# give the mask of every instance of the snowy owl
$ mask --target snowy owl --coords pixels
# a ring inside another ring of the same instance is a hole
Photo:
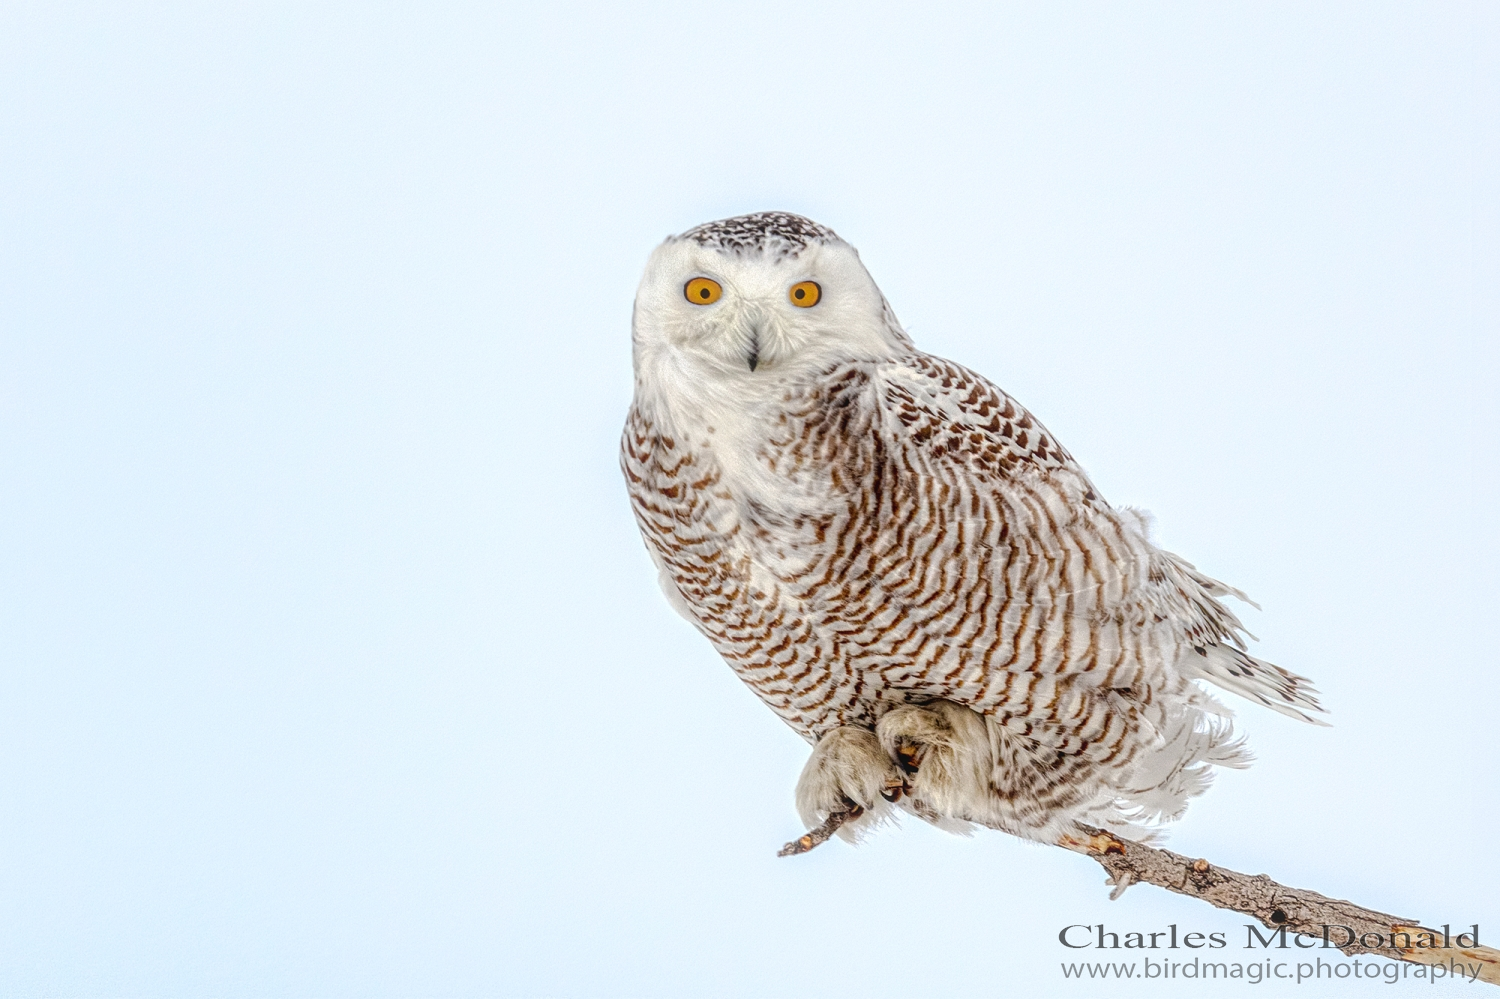
[[[634,304],[634,398],[622,437],[621,460],[634,512],[669,603],[705,635],[746,685],[814,748],[795,789],[798,812],[811,827],[838,810],[859,815],[839,832],[851,840],[900,809],[955,832],[976,824],[1051,843],[1085,823],[1136,835],[1176,816],[1209,785],[1213,766],[1245,766],[1249,755],[1232,735],[1226,709],[1194,681],[1205,681],[1304,721],[1321,710],[1309,680],[1246,654],[1243,625],[1220,598],[1245,596],[1151,543],[1142,514],[1108,504],[1072,457],[1028,411],[982,376],[916,348],[850,245],[826,227],[794,214],[768,212],[708,223],[666,240],[651,256]]]

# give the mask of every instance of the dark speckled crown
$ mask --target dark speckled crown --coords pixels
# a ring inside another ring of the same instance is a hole
[[[811,244],[839,241],[839,237],[830,229],[801,216],[784,212],[760,212],[702,224],[683,233],[679,238],[692,240],[703,246],[730,253],[772,253],[778,256],[795,256]]]

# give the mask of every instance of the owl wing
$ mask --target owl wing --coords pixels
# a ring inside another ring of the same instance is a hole
[[[1095,674],[1085,683],[1120,690],[1156,685],[1165,674],[1203,679],[1303,721],[1321,709],[1309,681],[1246,653],[1244,627],[1220,597],[1247,597],[1150,543],[1143,514],[1107,504],[1069,453],[1019,404],[976,372],[930,355],[915,355],[901,362],[878,365],[870,382],[878,415],[871,421],[893,495],[893,533],[888,531],[884,571],[896,599],[936,602],[957,594],[928,619],[926,631],[948,642],[940,668],[923,673],[935,687],[931,693],[985,711],[1004,710],[1022,691],[1029,703],[1061,677]]]

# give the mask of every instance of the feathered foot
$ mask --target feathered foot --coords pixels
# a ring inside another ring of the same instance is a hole
[[[835,833],[852,843],[889,815],[889,803],[899,799],[905,788],[904,777],[871,730],[851,726],[837,729],[824,736],[814,749],[799,779],[796,791],[796,804],[801,818],[814,831],[788,845],[788,849],[805,840],[812,840],[807,846],[789,852],[798,853],[811,849]],[[841,816],[827,828],[823,829],[835,816]]]
[[[966,830],[966,820],[979,819],[975,805],[991,798],[989,775],[993,765],[984,718],[966,707],[941,700],[924,705],[903,705],[884,714],[875,727],[882,747],[906,777],[909,799],[904,806],[926,820],[957,832]]]

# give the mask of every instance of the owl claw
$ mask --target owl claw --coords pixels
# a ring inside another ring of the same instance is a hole
[[[924,747],[902,740],[895,748],[896,763],[907,776],[915,776],[919,773],[921,761],[924,754]]]
[[[905,780],[889,779],[885,786],[880,792],[882,797],[887,801],[893,803],[899,801],[908,790]]]

